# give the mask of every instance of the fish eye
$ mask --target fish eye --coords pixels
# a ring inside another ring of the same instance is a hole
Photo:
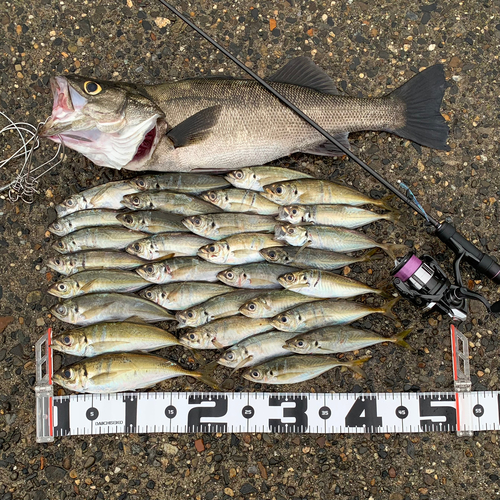
[[[140,201],[140,198],[138,196],[134,196],[132,199],[132,203],[135,205],[139,205]]]
[[[293,214],[291,215],[295,215],[299,212],[298,211],[297,209],[292,209],[291,213]]]
[[[239,179],[243,179],[244,175],[242,171],[238,170],[234,172],[234,174],[235,178]]]
[[[87,94],[92,95],[96,95],[98,94],[102,91],[102,87],[97,83],[92,81],[88,81],[84,83],[84,89]]]
[[[233,272],[228,272],[227,271],[226,276],[229,279],[233,279],[234,277],[234,276]]]
[[[54,261],[55,264],[59,266],[59,264],[60,266],[62,262],[61,261],[59,258],[56,258]]]
[[[140,179],[137,182],[137,186],[140,187],[146,187],[146,184],[144,180]]]
[[[201,223],[201,219],[199,218],[193,218],[192,220],[193,224],[198,225],[202,224]]]
[[[59,289],[57,290],[64,291],[67,289],[67,288],[65,284],[61,283],[62,284],[59,284],[57,288]]]
[[[277,187],[276,189],[276,193],[278,194],[282,194],[283,192],[283,188],[281,187]]]
[[[190,333],[192,334],[189,334],[189,339],[194,340],[196,339],[196,335],[194,333]]]
[[[230,352],[226,353],[226,359],[231,360],[235,359],[234,358],[234,354],[233,352]]]
[[[56,222],[54,224],[53,222],[53,227],[56,231],[57,230],[61,229],[61,224],[60,224]]]
[[[133,248],[137,251],[139,251],[141,247],[142,246],[138,243],[135,243]]]
[[[274,251],[270,251],[268,255],[270,256],[268,257],[275,258],[276,256],[276,252]]]
[[[67,336],[66,335],[63,339],[63,343],[66,345],[71,345],[71,337]]]
[[[295,228],[291,227],[293,228],[288,228],[288,233],[290,234],[294,234],[295,232]]]
[[[299,340],[297,343],[298,348],[299,347],[303,347],[305,343],[304,342],[303,340]]]
[[[65,314],[66,312],[66,307],[64,305],[60,304],[57,308],[58,309],[56,309],[59,314]]]
[[[209,247],[209,251],[211,252],[215,252],[216,249],[215,246],[214,247],[213,245]]]
[[[294,275],[292,274],[287,274],[285,277],[286,280],[290,282],[294,281]]]
[[[67,369],[63,371],[62,374],[64,378],[69,379],[72,377],[72,371],[71,369]]]
[[[59,248],[64,248],[64,243],[62,241],[58,241],[57,244]]]
[[[147,273],[152,273],[154,272],[154,268],[151,264],[149,267],[148,265],[145,269]],[[150,291],[149,293],[151,293]]]
[[[259,378],[260,374],[261,373],[257,370],[253,370],[251,373],[251,376],[254,378]]]
[[[282,316],[280,319],[281,322],[283,323],[287,323],[287,318],[286,316]]]
[[[133,221],[133,217],[130,215],[126,215],[124,218],[125,222],[129,224],[131,224]]]
[[[187,314],[188,318],[193,318],[193,316],[194,316],[192,312],[188,312]]]
[[[252,311],[254,311],[256,309],[256,305],[254,303],[250,303],[248,306],[248,309]]]
[[[73,206],[74,202],[71,198],[67,200],[66,200],[65,204],[70,207]]]
[[[147,298],[151,298],[149,299],[153,298],[153,293],[150,291],[146,292],[146,294]]]
[[[210,192],[209,191],[208,196],[211,201],[213,201],[217,200],[217,194],[214,192]]]

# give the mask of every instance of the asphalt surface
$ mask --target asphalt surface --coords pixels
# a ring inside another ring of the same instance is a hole
[[[141,435],[62,438],[49,445],[35,444],[34,343],[49,325],[59,331],[65,327],[49,315],[48,309],[55,301],[45,290],[57,278],[43,263],[53,252],[46,226],[56,218],[53,206],[75,191],[124,175],[120,172],[97,167],[71,151],[65,163],[41,179],[37,198],[32,206],[0,199],[0,316],[15,317],[3,333],[0,356],[0,500],[32,500],[76,498],[137,499],[191,498],[196,499],[359,499],[494,499],[500,492],[499,452],[496,432],[483,432],[471,438],[458,438],[452,433],[400,435]],[[386,133],[363,133],[350,136],[354,151],[393,183],[401,180],[411,187],[426,210],[442,219],[450,217],[467,238],[499,259],[500,176],[497,164],[500,137],[495,125],[499,116],[498,63],[500,32],[498,1],[398,2],[259,2],[181,2],[178,7],[261,76],[270,75],[293,56],[308,55],[349,95],[381,96],[416,74],[420,69],[439,62],[444,64],[448,84],[442,110],[450,124],[450,152],[432,151]],[[51,0],[29,3],[16,0],[0,4],[0,109],[16,121],[36,123],[50,115],[52,100],[48,85],[50,76],[74,72],[99,78],[148,83],[206,75],[241,76],[237,68],[155,2],[119,1],[56,2]],[[415,326],[409,339],[415,353],[389,345],[372,348],[367,381],[337,370],[287,390],[306,391],[364,392],[453,390],[448,317],[425,316],[404,301],[395,308],[404,326]],[[469,339],[473,390],[499,390],[498,368],[500,349],[497,321],[474,303],[468,320],[461,327]],[[411,211],[394,201],[401,210],[401,224],[375,223],[367,231],[387,241],[404,243],[422,253],[432,253],[450,273],[452,256]],[[274,164],[289,165],[325,179],[339,178],[376,197],[387,193],[378,184],[349,161],[296,154]],[[391,263],[387,258],[372,265],[353,266],[351,275],[374,285],[388,279]],[[465,282],[494,302],[500,289],[466,269]],[[360,324],[390,336],[397,328],[393,322],[372,316]],[[203,387],[182,379],[158,385],[158,390],[198,390]],[[227,383],[236,390],[254,390],[251,383],[239,378]],[[14,165],[0,171],[0,185],[13,179]],[[6,157],[11,139],[3,138],[0,145]],[[47,143],[39,155],[49,157],[53,146]],[[181,349],[168,355],[180,357]],[[67,362],[57,355],[55,363]],[[219,380],[229,375],[222,370]]]

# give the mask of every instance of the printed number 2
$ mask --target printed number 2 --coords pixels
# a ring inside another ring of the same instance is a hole
[[[354,404],[345,418],[345,423],[346,427],[377,427],[382,426],[382,418],[377,415],[377,403],[375,399],[358,397]]]
[[[200,404],[206,401],[211,401],[215,402],[215,406],[211,407],[199,407],[191,409],[188,414],[188,432],[227,432],[227,423],[223,422],[207,422],[201,423],[201,418],[206,417],[221,417],[227,414],[228,406],[228,402],[227,397],[197,396],[190,396],[188,400],[188,404]]]

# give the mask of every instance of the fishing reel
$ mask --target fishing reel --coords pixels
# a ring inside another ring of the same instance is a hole
[[[500,300],[492,305],[480,294],[472,291],[464,286],[460,270],[460,264],[466,253],[457,254],[454,264],[455,283],[453,284],[435,259],[428,255],[417,257],[413,251],[404,257],[397,259],[395,268],[391,272],[394,285],[402,297],[406,298],[418,307],[426,311],[437,310],[449,316],[455,321],[463,321],[467,318],[468,300],[479,300],[491,314],[500,312]]]

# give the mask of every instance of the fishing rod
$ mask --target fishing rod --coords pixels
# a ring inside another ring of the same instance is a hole
[[[333,144],[349,158],[361,167],[391,192],[404,202],[434,227],[436,236],[455,254],[454,268],[455,284],[452,284],[435,259],[427,255],[418,258],[413,252],[396,261],[396,267],[390,272],[394,277],[394,284],[400,293],[417,305],[429,310],[435,307],[456,320],[464,320],[466,316],[466,299],[478,300],[484,304],[489,312],[500,313],[500,300],[491,306],[483,296],[471,291],[464,286],[460,270],[461,261],[466,261],[476,270],[489,278],[495,283],[500,284],[500,265],[490,256],[483,252],[459,233],[453,225],[447,222],[440,222],[425,212],[415,199],[404,194],[337,140],[316,122],[260,77],[178,10],[165,0],[158,1],[255,80],[269,92]]]

